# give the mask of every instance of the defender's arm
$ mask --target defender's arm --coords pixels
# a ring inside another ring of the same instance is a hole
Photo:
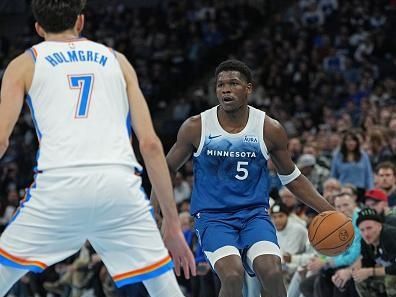
[[[117,53],[117,57],[124,75],[127,86],[127,91],[133,127],[139,141],[139,145],[152,186],[155,192],[160,193],[158,199],[164,216],[163,227],[163,239],[173,258],[175,265],[176,274],[180,276],[180,267],[182,266],[186,278],[189,278],[191,270],[192,275],[196,275],[196,268],[194,258],[184,238],[179,220],[172,189],[171,181],[164,154],[162,145],[154,129],[148,107],[143,95],[140,89],[135,71],[124,55]]]
[[[8,66],[4,74],[2,83],[0,99],[0,158],[4,155],[7,149],[9,138],[20,114],[23,104],[24,97],[26,92],[30,87],[34,69],[34,63],[31,57],[26,52],[13,60]]]

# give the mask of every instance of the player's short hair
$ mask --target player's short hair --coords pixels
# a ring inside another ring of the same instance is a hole
[[[218,73],[225,71],[236,71],[240,72],[240,73],[246,81],[248,83],[252,83],[252,72],[250,68],[244,63],[241,61],[233,59],[229,60],[227,60],[220,63],[217,67],[215,71],[215,77],[217,82]]]
[[[32,11],[35,19],[38,23],[46,32],[55,33],[59,33],[72,28],[75,24],[77,17],[81,13],[85,6],[87,0],[32,0]]]

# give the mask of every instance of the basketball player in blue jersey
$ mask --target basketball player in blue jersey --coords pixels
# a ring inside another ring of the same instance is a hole
[[[40,142],[35,179],[20,207],[0,238],[0,296],[4,296],[12,285],[28,271],[38,272],[76,253],[87,239],[102,259],[118,287],[143,281],[151,297],[183,297],[176,280],[172,268],[179,274],[182,266],[186,277],[195,273],[194,258],[184,239],[174,201],[169,173],[161,144],[154,130],[147,105],[139,87],[135,71],[124,56],[102,45],[79,37],[84,25],[83,9],[86,0],[32,0],[32,7],[36,22],[36,31],[44,40],[13,60],[5,71],[1,90],[0,113],[0,158],[4,155],[8,145],[8,141],[21,110],[26,95]],[[163,225],[163,242],[152,215],[150,206],[141,188],[141,179],[138,173],[142,168],[136,160],[130,141],[130,119],[138,139],[141,152],[153,187],[160,194],[159,199],[164,218]]]
[[[248,97],[252,91],[252,77],[250,69],[242,62],[235,60],[229,60],[220,64],[216,70],[216,93],[220,104],[186,120],[179,130],[176,142],[166,157],[172,175],[193,155],[194,173],[194,182],[191,203],[191,213],[195,219],[196,232],[206,256],[221,281],[220,297],[241,297],[242,293],[245,269],[251,275],[255,274],[268,296],[277,297],[286,296],[286,291],[283,283],[281,265],[281,256],[274,227],[268,214],[269,204],[269,175],[266,163],[270,157],[276,168],[281,181],[302,201],[319,212],[335,209],[314,189],[310,182],[303,176],[292,161],[287,148],[288,142],[287,136],[281,125],[263,112],[248,105]],[[156,192],[152,192],[152,202],[156,202]]]

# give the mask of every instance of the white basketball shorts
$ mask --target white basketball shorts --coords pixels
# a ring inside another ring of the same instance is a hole
[[[14,267],[39,272],[77,252],[87,239],[101,258],[118,286],[126,285],[155,277],[171,269],[173,264],[168,252],[163,243],[158,229],[151,213],[151,208],[144,192],[141,187],[141,178],[135,174],[132,168],[121,166],[93,166],[51,170],[36,174],[34,183],[27,192],[24,200],[14,217],[0,237],[0,263]]]

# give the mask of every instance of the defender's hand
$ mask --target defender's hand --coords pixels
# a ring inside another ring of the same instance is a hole
[[[165,245],[169,251],[174,262],[176,275],[180,277],[180,267],[182,267],[186,279],[190,279],[190,270],[192,276],[196,276],[196,266],[194,257],[191,250],[187,244],[185,240],[184,236],[181,230],[180,226],[172,227],[163,222],[163,238]]]

